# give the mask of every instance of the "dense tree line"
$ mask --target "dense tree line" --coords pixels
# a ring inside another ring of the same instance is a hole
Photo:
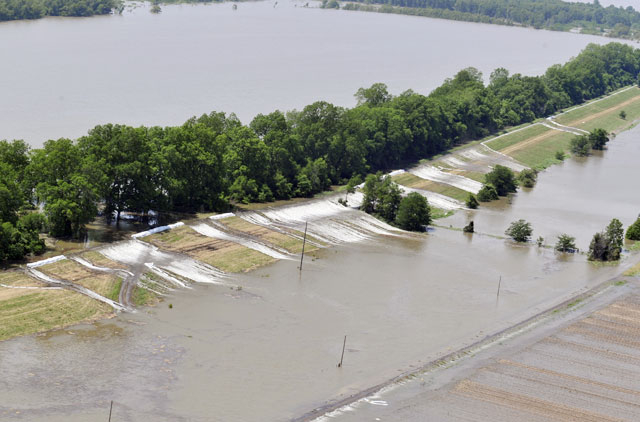
[[[529,27],[563,30],[580,27],[592,32],[605,30],[615,37],[632,38],[640,28],[640,13],[630,7],[625,8],[612,6],[602,7],[599,2],[589,3],[566,2],[561,0],[355,0],[356,3],[345,4],[344,9],[351,10],[376,10],[381,12],[409,14],[456,20],[500,24],[524,25]],[[370,4],[383,5],[379,10]]]
[[[527,122],[630,84],[637,80],[640,67],[640,50],[614,43],[605,46],[590,45],[580,55],[563,65],[552,66],[543,76],[509,75],[505,69],[495,70],[486,86],[479,71],[471,68],[461,71],[427,96],[409,90],[393,97],[382,83],[357,91],[358,106],[344,109],[322,100],[286,114],[279,111],[257,116],[245,126],[232,114],[216,112],[192,118],[178,127],[133,127],[110,124],[97,126],[75,142],[67,139],[49,140],[42,148],[29,151],[21,141],[5,144],[16,151],[3,161],[13,170],[1,172],[7,192],[20,192],[18,198],[8,194],[0,220],[16,225],[27,210],[40,207],[46,217],[46,228],[53,236],[80,236],[85,224],[101,212],[109,218],[118,218],[123,211],[139,213],[177,211],[222,210],[234,202],[251,202],[309,196],[327,189],[333,184],[344,184],[351,178],[399,167],[439,153],[466,141],[486,136],[508,126]],[[491,182],[504,193],[514,190],[515,182],[506,172]],[[383,209],[377,213],[387,214],[391,222],[397,210]]]
[[[0,0],[0,21],[18,20],[25,19],[36,19],[48,16],[69,16],[82,17],[105,14],[109,14],[112,10],[121,8],[122,0]]]

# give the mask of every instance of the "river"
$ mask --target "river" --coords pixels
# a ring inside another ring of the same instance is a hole
[[[591,42],[606,43],[611,39],[592,36],[404,16],[304,8],[304,2],[242,2],[235,11],[230,4],[163,6],[161,15],[153,15],[144,6],[128,7],[122,16],[100,16],[89,18],[55,18],[0,23],[0,139],[24,139],[35,147],[49,139],[81,136],[97,124],[116,123],[135,125],[176,125],[195,115],[217,111],[234,112],[246,123],[259,113],[300,108],[317,100],[326,100],[342,106],[353,106],[356,89],[383,81],[395,95],[409,88],[425,94],[464,67],[475,66],[487,77],[497,66],[525,74],[539,74],[552,64],[565,62]]]
[[[242,286],[241,291],[225,285],[201,285],[175,292],[160,305],[109,320],[0,342],[0,419],[39,422],[107,420],[110,400],[114,400],[113,421],[287,421],[320,405],[371,386],[531,316],[617,274],[617,266],[595,267],[581,255],[559,256],[549,249],[517,245],[493,236],[437,228],[422,238],[376,235],[324,249],[319,259],[306,261],[301,275],[294,260],[284,260],[250,273],[232,276],[228,282]],[[589,42],[602,38],[398,16],[303,9],[290,4],[240,3],[236,13],[228,5],[164,7],[160,17],[139,9],[122,16],[10,23],[0,29],[13,32],[13,38],[2,37],[2,54],[7,54],[6,44],[20,45],[38,39],[39,53],[21,51],[26,60],[0,70],[14,74],[13,85],[3,76],[3,129],[39,141],[56,130],[71,136],[98,121],[168,124],[213,108],[237,110],[243,119],[269,109],[299,107],[319,96],[344,105],[352,104],[351,92],[373,81],[386,81],[394,92],[406,88],[428,91],[461,67],[475,64],[485,72],[500,64],[525,73],[539,73],[551,63],[564,61]],[[633,162],[638,163],[640,128],[617,136],[603,154],[580,161],[569,160],[542,173],[534,190],[520,194],[503,210],[481,209],[470,216],[462,211],[441,224],[458,225],[473,217],[480,232],[499,235],[513,218],[531,218],[535,229],[549,239],[560,230],[577,236],[580,248],[615,215],[627,223],[640,211]],[[6,107],[8,97],[21,102],[37,125],[30,125]],[[344,334],[348,338],[343,368],[337,368]],[[497,283],[501,279],[501,295],[496,301]],[[51,79],[42,81],[49,68]]]

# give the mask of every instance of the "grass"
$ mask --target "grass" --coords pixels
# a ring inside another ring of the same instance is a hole
[[[509,134],[493,140],[486,143],[486,145],[495,150],[499,151],[513,145],[533,137],[538,136],[544,133],[553,130],[542,125],[535,125],[514,133]]]
[[[446,210],[439,208],[430,206],[430,214],[432,219],[435,220],[448,217],[456,213],[452,210]]]
[[[596,114],[607,110],[616,109],[622,103],[635,99],[640,101],[640,88],[634,87],[627,91],[607,97],[598,101],[593,101],[582,107],[578,107],[569,110],[555,119],[559,123],[565,125],[572,126],[579,124],[581,120],[584,120]],[[626,105],[622,107],[627,113],[627,118],[633,120],[640,116],[634,117],[629,111]],[[611,110],[617,116],[620,110]]]
[[[111,308],[106,305],[78,293],[67,290],[23,290],[20,295],[4,300],[0,300],[0,341],[16,336],[31,334],[59,328],[104,317],[111,314]],[[5,289],[0,288],[0,292]]]
[[[115,269],[124,269],[124,266],[114,261],[109,259],[100,253],[96,251],[88,251],[81,254],[81,258],[85,259],[93,265],[103,267]]]
[[[163,249],[174,252],[183,253],[208,264],[227,272],[242,272],[251,270],[275,261],[274,258],[260,252],[230,241],[217,239],[201,235],[188,226],[182,226],[171,230],[145,237],[143,240]]]
[[[624,273],[625,276],[629,276],[636,277],[640,276],[640,262],[633,267],[628,270]]]
[[[276,246],[286,250],[291,253],[300,253],[302,250],[302,240],[292,236],[261,226],[249,222],[239,217],[230,217],[217,221],[233,230],[239,231],[243,233],[248,234],[262,241]],[[324,243],[308,235],[307,239],[314,243],[324,245]],[[304,234],[295,230],[290,230],[292,234],[302,237]],[[316,249],[313,245],[307,244],[305,248],[308,251]]]
[[[118,301],[121,288],[122,284],[122,279],[118,277],[114,283],[113,282],[109,293],[104,297],[106,297],[114,301]]]
[[[393,177],[393,180],[397,183],[401,185],[417,189],[426,190],[444,195],[463,202],[468,198],[468,192],[452,186],[437,182],[423,179],[410,173],[403,173]]]
[[[117,300],[121,282],[122,280],[114,274],[106,273],[96,273],[72,260],[65,259],[57,262],[40,267],[41,271],[53,277],[75,283],[91,290],[105,297]],[[114,298],[110,296],[117,287],[117,292]]]
[[[149,290],[139,286],[135,286],[133,290],[131,295],[131,299],[135,306],[138,307],[149,305],[156,303],[158,300],[158,296]]]
[[[571,140],[575,135],[565,132],[556,131],[555,134],[544,139],[539,142],[530,144],[523,148],[508,154],[515,159],[532,168],[540,170],[555,164],[562,162],[555,157],[557,151],[562,151],[566,153],[569,149]]]

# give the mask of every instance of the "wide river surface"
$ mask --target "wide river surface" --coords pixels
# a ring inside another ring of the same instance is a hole
[[[135,313],[124,313],[109,321],[0,342],[0,420],[61,422],[107,420],[110,400],[115,401],[112,421],[286,421],[325,403],[381,382],[517,322],[619,273],[620,266],[592,266],[580,255],[559,257],[551,249],[514,245],[498,237],[437,228],[423,238],[379,237],[324,249],[317,261],[307,260],[301,276],[295,261],[285,260],[251,273],[230,277],[244,289],[202,285],[173,293],[163,304]],[[303,9],[287,3],[241,3],[234,13],[229,5],[164,7],[160,17],[139,9],[121,16],[74,20],[56,19],[0,24],[0,53],[3,57],[1,111],[3,136],[41,140],[48,136],[77,135],[92,124],[107,121],[168,124],[211,109],[235,110],[245,119],[260,111],[298,107],[320,97],[346,106],[353,103],[351,95],[358,87],[378,80],[389,84],[394,93],[407,87],[426,92],[460,68],[474,64],[486,73],[498,65],[532,75],[577,53],[587,43],[601,38],[398,16]],[[593,232],[617,215],[627,225],[640,210],[637,185],[640,129],[621,134],[602,155],[558,165],[542,173],[534,190],[518,194],[512,204],[459,213],[441,224],[458,226],[475,218],[479,232],[499,235],[513,218],[531,218],[536,231],[551,239],[560,231],[570,231],[584,248]],[[344,336],[348,336],[343,368],[337,368]],[[496,287],[501,278],[501,296],[496,301]],[[622,268],[638,258],[623,260]]]
[[[326,100],[342,106],[353,106],[356,89],[383,81],[395,95],[407,89],[427,93],[464,67],[475,66],[487,76],[497,67],[505,67],[514,73],[539,74],[552,64],[565,62],[591,42],[606,43],[611,39],[592,36],[394,15],[304,8],[302,2],[244,2],[234,11],[231,4],[163,6],[162,14],[152,15],[145,6],[128,7],[122,16],[103,16],[88,18],[58,18],[0,23],[0,139],[24,139],[36,147],[48,139],[81,136],[97,124],[166,125],[181,124],[189,117],[213,111],[235,112],[247,124],[256,114],[280,110],[299,109],[317,100]]]

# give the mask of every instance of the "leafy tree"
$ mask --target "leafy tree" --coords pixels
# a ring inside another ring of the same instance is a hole
[[[604,232],[596,233],[591,241],[589,251],[589,260],[604,261],[615,261],[620,259],[623,243],[623,236],[624,232],[622,224],[619,220],[614,218],[606,228]]]
[[[623,110],[621,110],[619,114],[619,117],[623,120],[625,120],[627,116],[626,112]]]
[[[499,196],[505,196],[509,193],[516,192],[517,183],[513,171],[507,167],[500,165],[496,165],[493,170],[485,175],[485,185],[493,185],[496,191]]]
[[[638,216],[638,218],[634,223],[630,225],[626,232],[626,236],[625,234],[626,239],[631,240],[640,241],[640,216]]]
[[[510,223],[512,224],[509,227],[505,232],[506,235],[510,237],[517,242],[528,242],[532,234],[531,224],[522,219]]]
[[[473,209],[477,209],[479,205],[478,201],[474,195],[470,193],[469,193],[468,197],[465,204],[466,204],[467,208]]]
[[[379,106],[384,104],[391,100],[392,96],[388,92],[387,86],[382,83],[375,83],[369,88],[359,88],[355,95],[359,105],[366,104],[372,106]]]
[[[401,192],[397,184],[391,180],[389,176],[384,177],[379,173],[375,175],[367,175],[363,189],[364,196],[361,208],[364,211],[371,214],[378,214],[384,219],[389,222],[394,222],[396,219],[398,208],[401,201]]]
[[[602,150],[606,144],[609,140],[607,131],[603,129],[597,128],[590,132],[588,136],[590,145],[592,149],[598,150]]]
[[[534,187],[537,180],[537,171],[533,169],[523,169],[518,176],[518,180],[521,185],[525,187],[530,188]]]
[[[354,175],[348,182],[345,191],[346,191],[345,198],[345,202],[347,199],[348,194],[352,194],[356,192],[356,187],[362,183],[362,179],[361,179],[360,175]]]
[[[489,184],[485,184],[478,193],[477,197],[478,201],[483,202],[488,202],[499,199],[499,197],[496,189],[493,185]]]
[[[566,234],[559,235],[555,246],[555,250],[561,252],[573,252],[577,249],[575,243],[575,237],[572,237]]]
[[[577,136],[572,139],[570,143],[570,149],[573,154],[577,156],[585,156],[589,155],[590,148],[590,144],[589,139],[587,135],[580,135],[582,136]]]
[[[410,231],[424,231],[424,227],[430,224],[431,220],[429,206],[426,198],[418,193],[412,192],[402,199],[398,207],[396,222],[400,228]]]

